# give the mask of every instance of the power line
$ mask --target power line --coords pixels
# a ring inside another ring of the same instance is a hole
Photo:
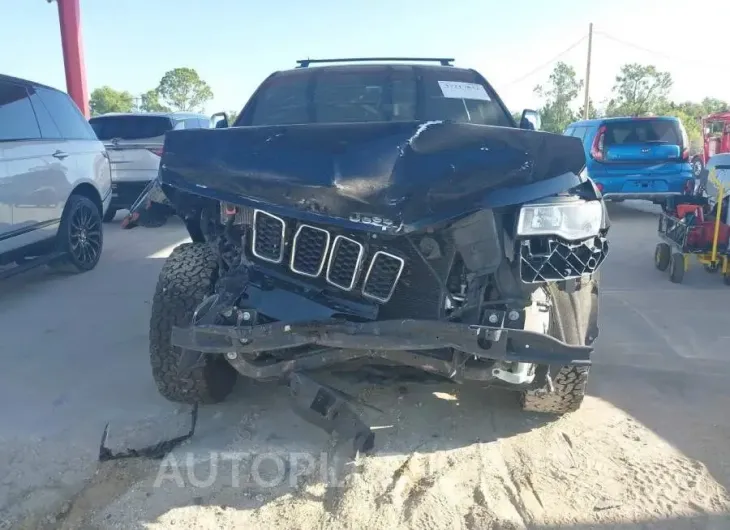
[[[607,39],[623,45],[632,48],[675,62],[683,62],[686,64],[709,66],[717,67],[718,66],[724,66],[716,62],[711,62],[713,63],[697,60],[692,60],[682,59],[681,57],[673,56],[667,54],[659,51],[650,49],[640,45],[617,38],[602,31],[598,30],[593,33],[602,36]]]
[[[520,82],[536,73],[542,69],[550,65],[571,51],[584,41],[587,37],[584,35],[583,37],[551,59],[541,64],[535,68],[524,75],[512,81],[504,86],[508,87]]]
[[[723,65],[715,62],[711,63],[697,60],[688,60],[669,55],[668,54],[617,38],[605,32],[596,29],[593,33],[601,36],[616,43],[676,62],[682,62],[688,64],[717,67]],[[523,81],[543,69],[549,66],[574,49],[589,37],[585,35],[577,41],[551,59],[539,65],[523,75],[504,85],[505,87],[509,87]]]
[[[602,31],[598,30],[595,33],[620,44],[640,50],[648,53],[666,58],[672,60],[677,59],[674,57],[672,57],[664,53],[654,50],[649,49],[639,45],[625,41],[621,39],[614,37]]]

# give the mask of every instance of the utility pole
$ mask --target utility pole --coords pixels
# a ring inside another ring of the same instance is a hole
[[[589,25],[588,44],[587,61],[585,83],[585,93],[584,110],[584,114],[583,118],[587,120],[589,117],[589,96],[590,74],[591,65],[592,43],[593,25],[591,22]]]

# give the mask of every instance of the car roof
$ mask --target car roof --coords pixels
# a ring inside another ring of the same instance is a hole
[[[651,119],[654,120],[679,121],[678,117],[670,116],[655,116],[635,117],[627,116],[625,117],[618,117],[602,118],[586,120],[582,120],[571,123],[567,127],[587,126],[604,124],[607,123],[622,121],[639,121]]]
[[[158,117],[181,118],[209,118],[208,115],[201,113],[179,112],[112,112],[91,117],[93,119],[105,117],[126,116],[145,116]]]
[[[67,93],[56,88],[33,81],[25,79],[15,77],[3,74],[0,74],[0,81],[4,81],[9,82],[20,85],[27,86],[39,87],[47,89],[52,90],[66,94]]]
[[[324,70],[334,72],[370,72],[386,70],[396,71],[427,70],[438,72],[458,72],[476,74],[476,70],[449,66],[415,63],[406,63],[375,62],[366,64],[360,63],[313,65],[306,67],[300,67],[274,72],[271,76],[288,76],[305,75]]]

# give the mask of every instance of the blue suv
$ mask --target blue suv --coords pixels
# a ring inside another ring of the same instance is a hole
[[[668,196],[694,193],[695,182],[689,160],[689,143],[686,132],[679,119],[672,117],[654,117],[628,118],[618,117],[574,122],[567,127],[563,134],[582,139],[586,157],[585,173],[594,181],[606,200],[645,199],[661,205]]]

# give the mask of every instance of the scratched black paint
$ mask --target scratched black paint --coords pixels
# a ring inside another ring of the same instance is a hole
[[[513,205],[537,198],[525,196],[521,187],[570,174],[561,192],[583,181],[578,176],[585,163],[582,145],[575,138],[547,133],[501,127],[443,122],[379,122],[372,123],[292,125],[173,131],[167,134],[160,175],[162,183],[216,199],[242,203],[256,202],[344,219],[356,213],[390,219],[396,224],[415,223],[422,219],[446,218],[482,207],[492,191],[500,189],[503,203],[506,189],[514,190]]]

